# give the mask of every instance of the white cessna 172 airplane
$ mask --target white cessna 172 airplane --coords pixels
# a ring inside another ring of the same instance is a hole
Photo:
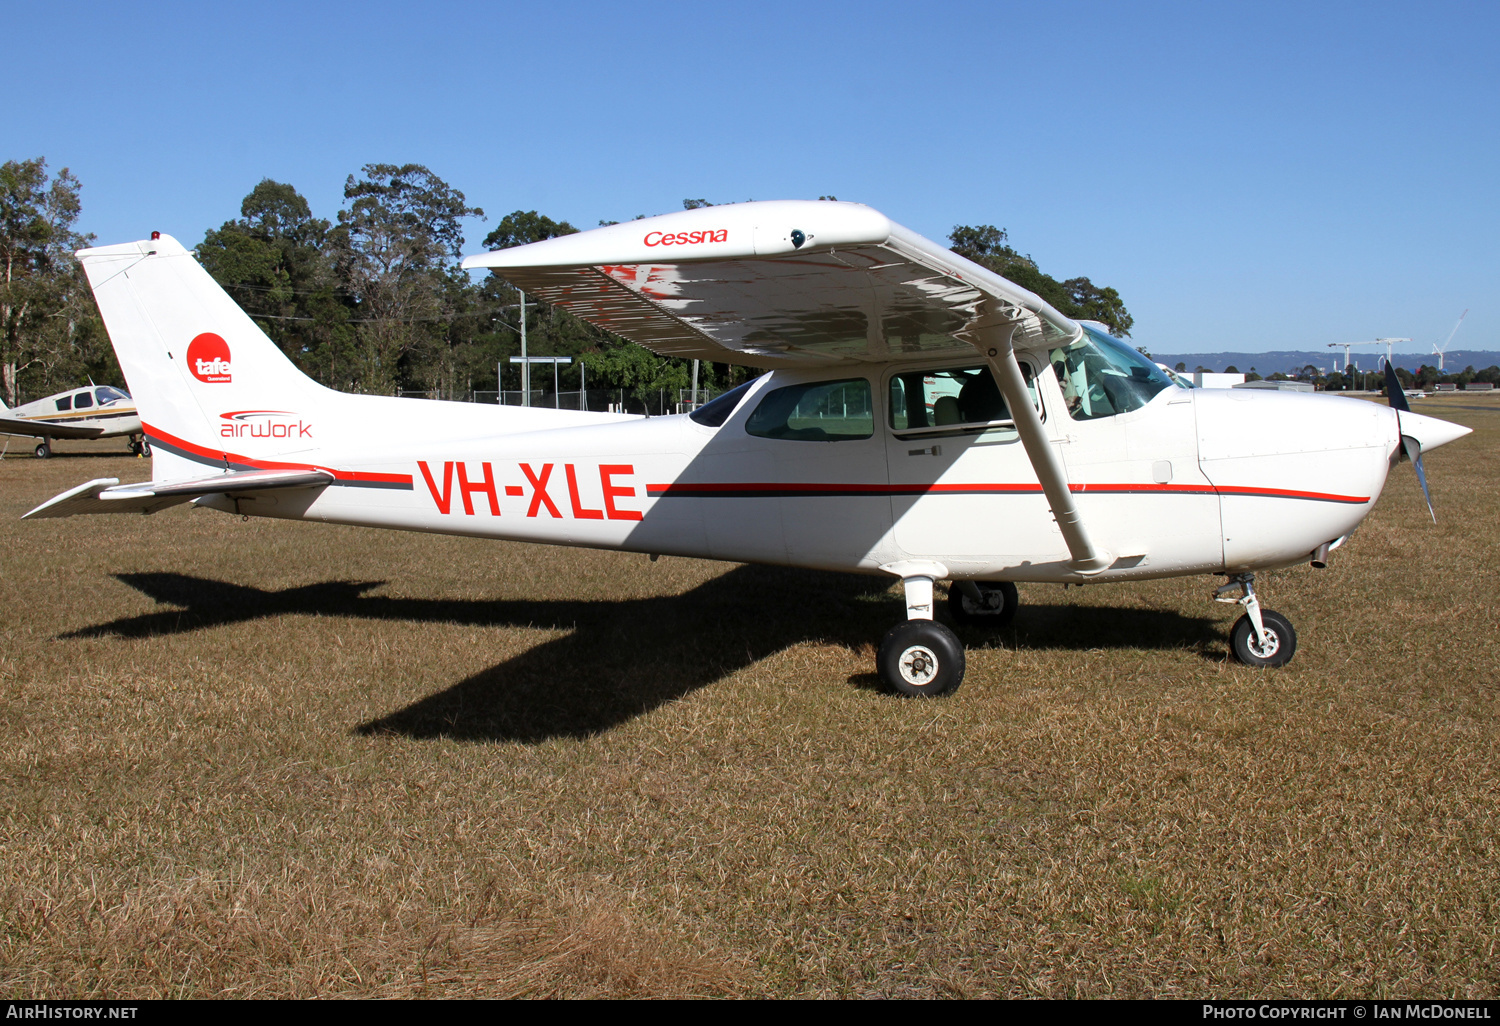
[[[1246,609],[1231,633],[1234,655],[1252,666],[1285,664],[1297,643],[1290,622],[1260,605],[1252,584],[1256,571],[1327,559],[1371,509],[1393,464],[1468,433],[1447,422],[1338,397],[1179,388],[1134,350],[1089,324],[1076,323],[1027,291],[856,203],[783,201],[698,208],[467,258],[465,267],[491,269],[531,294],[660,353],[771,370],[687,415],[655,418],[341,394],[303,376],[176,241],[166,236],[79,252],[155,453],[151,482],[89,481],[34,509],[27,517],[156,510],[184,502],[242,514],[891,575],[904,584],[907,619],[888,633],[877,654],[881,679],[902,694],[946,694],[962,681],[965,653],[953,631],[934,619],[934,582],[950,580],[949,611],[967,623],[1002,625],[1015,613],[1017,582],[1088,582],[1204,574],[1227,575],[1216,595]]]
[[[33,453],[40,459],[52,456],[50,441],[55,438],[82,439],[128,436],[131,453],[150,456],[149,445],[145,442],[140,418],[135,403],[127,392],[111,386],[91,386],[61,392],[12,409],[0,400],[0,433],[35,437],[40,440]]]

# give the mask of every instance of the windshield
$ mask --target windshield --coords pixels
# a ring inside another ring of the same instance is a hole
[[[121,400],[130,400],[131,397],[124,391],[111,386],[98,386],[95,391],[98,401],[100,405]]]
[[[1170,379],[1149,359],[1120,340],[1084,325],[1082,337],[1069,345],[1051,350],[1049,358],[1063,392],[1070,416],[1077,421],[1112,416],[1141,408],[1160,391],[1174,387]]]

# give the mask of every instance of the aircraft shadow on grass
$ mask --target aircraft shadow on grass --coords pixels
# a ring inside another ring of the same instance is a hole
[[[681,595],[616,601],[550,601],[405,599],[365,595],[384,581],[334,581],[275,591],[173,573],[120,574],[119,580],[160,603],[176,607],[71,631],[59,638],[132,637],[179,634],[290,614],[495,627],[563,629],[568,632],[392,713],[356,727],[361,734],[395,733],[418,738],[537,742],[556,737],[585,737],[605,731],[800,642],[819,641],[857,649],[873,645],[899,619],[901,600],[881,578],[749,565],[735,568]],[[959,630],[970,648],[997,641],[1044,649],[1082,650],[1116,647],[1177,648],[1222,641],[1223,629],[1212,620],[1158,610],[1024,604],[1014,623],[996,638],[984,632]],[[877,686],[872,672],[850,678],[851,685]]]

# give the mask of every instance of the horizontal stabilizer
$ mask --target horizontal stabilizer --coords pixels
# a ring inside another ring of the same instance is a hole
[[[333,474],[320,470],[251,470],[225,473],[204,478],[171,482],[144,482],[122,485],[114,478],[93,480],[62,493],[24,515],[21,519],[64,517],[83,514],[132,513],[147,514],[201,497],[219,494],[235,494],[282,489],[321,487],[334,481]]]
[[[39,420],[34,421],[8,417],[0,417],[0,433],[37,437],[69,439],[89,439],[101,437],[104,433],[104,428],[66,425]]]

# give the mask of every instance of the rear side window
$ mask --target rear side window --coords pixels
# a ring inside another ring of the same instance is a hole
[[[754,379],[722,394],[690,413],[689,417],[695,422],[710,427],[719,428],[734,411],[754,383]]]
[[[56,400],[56,407],[59,412],[71,410],[73,396],[69,395]]]
[[[868,438],[874,434],[870,384],[867,379],[857,378],[793,385],[773,390],[764,397],[746,422],[746,432],[751,435],[773,439],[807,441],[838,441]]]

